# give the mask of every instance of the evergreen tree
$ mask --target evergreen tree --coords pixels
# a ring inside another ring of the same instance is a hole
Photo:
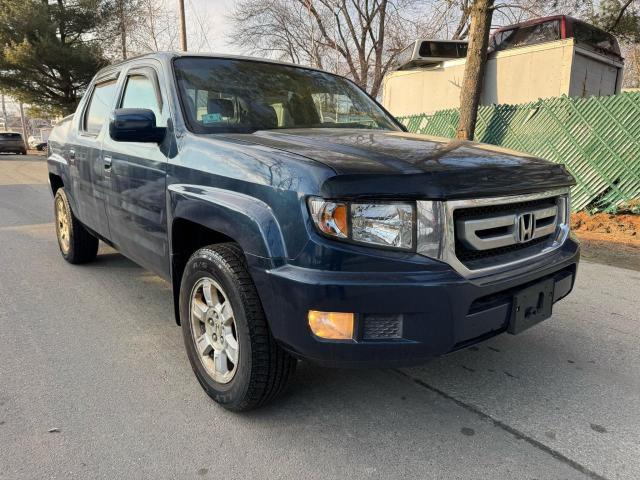
[[[103,32],[109,32],[114,21],[109,3],[103,0],[3,0],[0,10],[0,90],[24,102],[51,113],[66,115],[74,111],[85,89],[96,72],[107,63],[102,47],[104,41]]]

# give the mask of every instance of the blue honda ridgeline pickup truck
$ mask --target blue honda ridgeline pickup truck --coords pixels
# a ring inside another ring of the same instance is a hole
[[[228,409],[239,411],[256,407],[276,397],[290,381],[298,358],[333,367],[413,365],[505,332],[515,334],[551,316],[553,304],[572,291],[580,249],[569,233],[569,188],[574,182],[563,166],[490,146],[411,134],[352,81],[323,71],[264,60],[224,56],[200,56],[163,53],[144,56],[105,68],[96,75],[75,114],[64,119],[51,133],[48,164],[59,246],[65,260],[78,265],[96,258],[99,239],[172,283],[176,318],[183,331],[187,354],[198,381],[211,397]]]

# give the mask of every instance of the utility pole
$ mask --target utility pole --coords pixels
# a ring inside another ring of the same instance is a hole
[[[187,37],[186,28],[185,11],[184,0],[178,0],[179,15],[180,29],[180,47],[182,51],[187,51]]]
[[[19,104],[20,116],[21,116],[22,132],[24,141],[28,146],[28,134],[26,122],[24,112],[23,104],[21,101]]]
[[[485,69],[486,65],[489,36],[494,7],[494,0],[474,0],[471,9],[471,22],[469,34],[469,41],[467,58],[463,77],[461,93],[460,119],[457,131],[457,139],[473,140],[476,126],[478,108],[482,89]]]
[[[5,97],[4,92],[0,94],[2,111],[3,121],[3,127],[4,131],[7,131],[7,115],[6,110]]]
[[[120,0],[119,3],[120,25],[121,43],[121,50],[123,59],[127,59],[127,28],[126,24],[125,11],[124,0]]]

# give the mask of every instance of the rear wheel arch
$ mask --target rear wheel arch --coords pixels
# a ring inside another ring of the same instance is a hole
[[[49,180],[50,186],[52,190],[52,194],[55,195],[58,189],[64,187],[64,184],[62,178],[58,175],[53,173],[49,173]]]

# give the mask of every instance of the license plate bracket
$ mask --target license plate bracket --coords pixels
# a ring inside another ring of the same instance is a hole
[[[508,333],[515,335],[550,317],[552,313],[554,288],[555,283],[553,279],[548,280],[535,284],[520,291],[514,295],[511,319],[507,328]]]

